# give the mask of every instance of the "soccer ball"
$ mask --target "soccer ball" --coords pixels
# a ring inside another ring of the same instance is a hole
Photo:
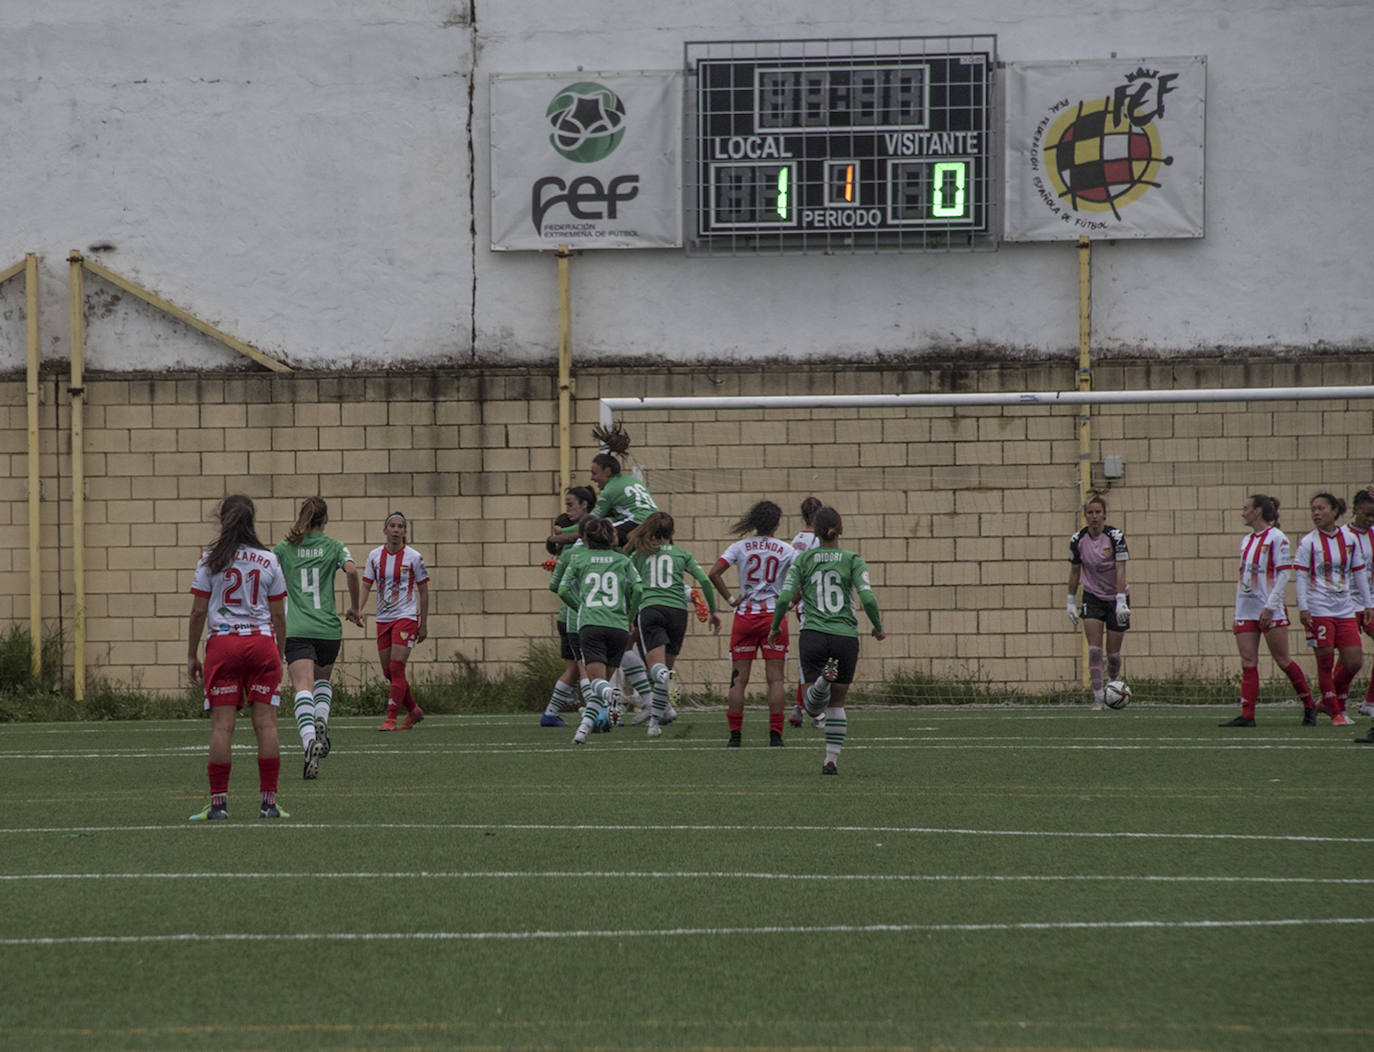
[[[1123,709],[1128,705],[1131,699],[1131,689],[1123,680],[1115,680],[1106,684],[1104,695],[1105,704],[1115,710]]]

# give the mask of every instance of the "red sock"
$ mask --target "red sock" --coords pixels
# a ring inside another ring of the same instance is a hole
[[[1242,717],[1253,719],[1259,691],[1259,676],[1257,667],[1250,667],[1242,669],[1241,684]]]
[[[276,793],[281,762],[280,756],[269,758],[258,757],[258,765],[261,791]]]
[[[406,675],[406,667],[404,662],[392,661],[389,666],[389,677],[391,686],[388,701],[388,711],[396,711],[404,704],[409,710],[414,704],[413,700],[408,700],[410,690]]]
[[[1334,652],[1316,655],[1318,674],[1318,683],[1322,697],[1319,708],[1329,713],[1335,711],[1330,707],[1335,698],[1335,693],[1333,673],[1335,661]]]
[[[795,696],[795,705],[804,705],[804,695],[806,687],[806,684],[800,683],[797,686]],[[1374,679],[1371,682],[1371,689],[1374,689]]]
[[[1297,661],[1291,661],[1284,671],[1306,708],[1313,708],[1315,703],[1305,676]],[[1374,689],[1374,681],[1371,681],[1371,689]]]
[[[1350,685],[1353,680],[1357,670],[1353,671],[1348,668],[1341,662],[1335,666],[1333,677],[1333,683],[1335,690],[1335,709],[1333,714],[1344,713]]]
[[[209,762],[207,766],[208,779],[211,796],[227,794],[228,785],[230,777],[231,763],[219,763]]]
[[[769,712],[769,726],[770,732],[782,733],[784,722],[784,713],[780,712],[775,713]]]
[[[732,732],[742,731],[743,722],[743,712],[739,713],[727,712],[727,721],[728,729]]]

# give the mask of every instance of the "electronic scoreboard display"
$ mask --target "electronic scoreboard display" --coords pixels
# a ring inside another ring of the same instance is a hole
[[[696,135],[689,156],[696,178],[688,178],[687,212],[696,216],[689,250],[706,255],[796,252],[924,251],[992,245],[990,210],[992,172],[990,126],[995,37],[862,40],[740,42],[687,44],[689,83],[695,78]],[[825,54],[810,54],[823,44]]]

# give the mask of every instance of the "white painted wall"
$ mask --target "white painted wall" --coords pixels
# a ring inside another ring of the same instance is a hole
[[[48,0],[43,6],[0,0],[0,124],[6,145],[0,268],[34,250],[42,255],[44,356],[64,359],[67,349],[66,251],[113,245],[90,255],[243,339],[300,367],[552,359],[557,337],[555,265],[551,256],[490,252],[487,87],[490,73],[678,68],[684,40],[997,33],[1003,61],[1201,53],[1208,56],[1207,237],[1199,241],[1102,243],[1094,248],[1094,342],[1102,352],[1207,353],[1212,349],[1363,348],[1374,346],[1374,222],[1367,198],[1374,181],[1374,103],[1366,86],[1374,7],[1363,0],[1317,4],[1156,0],[1090,11],[1048,0],[916,0],[666,3],[661,0],[477,0],[234,0]],[[589,252],[572,262],[577,359],[850,358],[989,350],[1014,355],[1062,354],[1077,345],[1077,260],[1070,245],[1004,245],[994,254],[728,260],[692,259],[677,251]],[[222,368],[237,356],[89,279],[88,362],[95,369]],[[22,283],[0,286],[0,370],[23,367]]]

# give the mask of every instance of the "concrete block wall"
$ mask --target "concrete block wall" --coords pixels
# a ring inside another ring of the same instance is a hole
[[[430,637],[414,657],[419,676],[448,674],[466,658],[497,669],[518,661],[531,641],[551,639],[555,602],[540,566],[549,521],[558,510],[557,396],[552,370],[516,368],[405,374],[91,376],[85,407],[87,675],[168,693],[182,690],[189,583],[198,552],[215,534],[214,510],[225,493],[246,492],[257,501],[260,536],[270,545],[283,537],[303,497],[318,493],[331,503],[330,533],[349,544],[359,564],[382,539],[381,522],[392,509],[404,511],[432,574]],[[1066,538],[1078,525],[1078,451],[1073,408],[1017,407],[631,412],[623,417],[650,490],[677,521],[678,538],[707,569],[731,539],[727,527],[763,496],[784,507],[783,535],[799,529],[799,502],[813,493],[845,513],[845,543],[866,555],[889,633],[887,641],[865,643],[859,678],[879,682],[901,669],[1013,687],[1042,688],[1079,681],[1081,644],[1063,614]],[[1284,502],[1284,528],[1295,541],[1310,528],[1305,506],[1312,492],[1327,488],[1345,497],[1374,478],[1369,404],[1338,401],[1114,406],[1093,411],[1095,478],[1104,455],[1122,456],[1126,475],[1110,486],[1110,520],[1128,533],[1135,624],[1126,645],[1128,675],[1212,676],[1235,671],[1229,626],[1241,502],[1250,491],[1269,491]],[[1069,390],[1074,384],[1070,363],[992,366],[712,368],[577,372],[573,482],[585,484],[600,397],[744,394],[854,394],[962,390]],[[64,377],[45,377],[41,390],[43,619],[72,633],[70,414]],[[1308,358],[1297,362],[1105,363],[1094,375],[1098,389],[1371,383],[1368,360]],[[27,625],[28,597],[24,382],[0,381],[3,434],[0,515],[9,528],[0,544],[0,618]],[[692,621],[681,667],[686,682],[723,692],[730,672],[725,644]],[[367,636],[348,626],[340,674],[356,682],[376,680],[370,622]]]

